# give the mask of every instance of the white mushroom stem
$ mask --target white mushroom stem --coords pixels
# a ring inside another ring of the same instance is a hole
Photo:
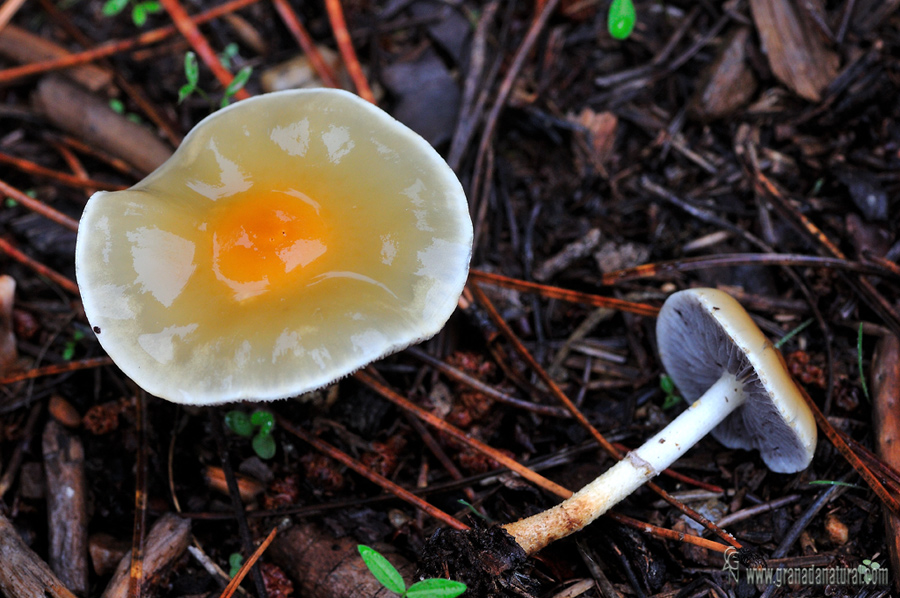
[[[562,503],[535,515],[503,526],[515,539],[527,554],[533,554],[553,542],[585,527],[638,488],[664,470],[746,401],[742,385],[732,373],[726,373],[686,410],[667,426],[637,449],[631,451],[618,463]]]

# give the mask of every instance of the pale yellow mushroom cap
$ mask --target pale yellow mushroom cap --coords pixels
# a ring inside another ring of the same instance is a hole
[[[167,162],[130,190],[92,195],[83,214],[76,246],[76,273],[87,316],[103,347],[125,374],[150,393],[182,404],[212,404],[238,400],[269,400],[293,396],[326,385],[376,359],[436,334],[453,312],[467,276],[473,233],[465,195],[454,173],[428,143],[380,109],[345,91],[321,89],[278,92],[244,100],[201,120]]]

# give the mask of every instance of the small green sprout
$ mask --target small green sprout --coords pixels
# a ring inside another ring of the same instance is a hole
[[[814,480],[807,483],[810,485],[839,486],[852,488],[861,490],[865,490],[866,488],[856,484],[835,480]]]
[[[178,98],[178,104],[182,103],[185,99],[195,92],[197,92],[205,98],[205,93],[197,87],[199,79],[199,66],[195,52],[189,51],[185,53],[184,64],[184,69],[187,82],[179,89]]]
[[[233,42],[227,44],[223,50],[219,55],[219,59],[223,67],[230,70],[232,67],[232,60],[239,56],[239,47],[237,43]]]
[[[185,99],[194,93],[196,93],[205,99],[209,99],[207,95],[203,90],[198,87],[199,77],[199,65],[195,52],[189,51],[185,53],[184,66],[185,75],[187,82],[179,89],[178,98],[178,103],[182,103]],[[252,67],[246,66],[241,68],[229,84],[224,91],[220,106],[223,108],[229,105],[233,97],[238,91],[244,87],[252,73]]]
[[[862,389],[867,401],[871,403],[871,399],[869,393],[863,366],[863,349],[862,345],[863,337],[863,324],[860,323],[858,331],[857,346],[859,375]]]
[[[243,88],[252,73],[252,67],[248,66],[243,66],[238,72],[226,88],[220,106],[223,108],[229,105],[231,99],[239,90]]]
[[[160,2],[156,0],[141,0],[133,3],[131,13],[132,22],[138,27],[143,27],[146,23],[150,14],[156,14],[162,12],[162,6]],[[110,17],[118,15],[126,9],[132,0],[106,0],[101,9],[104,16]]]
[[[85,338],[85,334],[80,330],[75,330],[72,335],[71,339],[66,342],[63,348],[62,357],[65,361],[70,361],[74,356],[78,342]]]
[[[139,124],[142,122],[140,117],[136,114],[128,112],[126,113],[124,102],[116,97],[109,100],[109,107],[119,115],[123,115],[128,120]]]
[[[613,0],[610,6],[608,17],[608,30],[610,34],[614,39],[621,40],[627,39],[631,34],[635,26],[636,20],[636,12],[632,0]]]
[[[359,552],[365,564],[374,577],[388,590],[404,597],[413,598],[453,598],[465,592],[466,587],[463,583],[447,579],[435,578],[422,580],[407,587],[400,573],[386,558],[373,548],[363,545],[358,545]]]
[[[672,378],[666,374],[662,374],[660,377],[660,388],[665,395],[662,407],[663,410],[667,410],[677,405],[681,401],[681,397],[676,393],[676,389]]]
[[[230,578],[235,577],[240,570],[243,565],[243,557],[240,553],[232,553],[229,557],[229,572],[228,574]]]
[[[273,457],[276,451],[276,444],[272,434],[275,424],[274,417],[271,412],[264,410],[256,410],[249,416],[240,410],[232,410],[225,414],[225,422],[228,428],[241,437],[253,437],[251,443],[254,452],[262,459],[269,459]]]
[[[806,320],[793,329],[788,332],[783,336],[776,342],[774,344],[775,349],[781,349],[782,346],[813,323],[814,320],[811,318]]]

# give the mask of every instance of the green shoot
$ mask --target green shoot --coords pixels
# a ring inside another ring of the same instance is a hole
[[[677,405],[681,401],[681,397],[676,393],[676,389],[673,380],[667,374],[662,374],[660,378],[660,388],[665,395],[662,407],[663,410],[667,410]]]
[[[81,340],[85,337],[84,333],[80,330],[75,330],[72,335],[71,339],[65,343],[62,353],[62,358],[66,361],[70,361],[74,356],[77,344]]]
[[[232,553],[229,557],[229,577],[231,578],[235,577],[240,570],[243,565],[243,556],[239,553]]]
[[[787,333],[778,340],[774,345],[775,349],[779,349],[786,343],[813,323],[814,319],[810,318],[799,325]]]
[[[143,27],[146,23],[150,14],[160,13],[163,9],[161,4],[156,0],[142,0],[134,3],[131,12],[131,19],[135,26],[139,27]],[[102,7],[101,11],[104,16],[110,17],[118,15],[124,11],[132,1],[130,0],[106,0]]]
[[[376,550],[364,545],[357,545],[360,555],[369,570],[376,579],[380,583],[388,590],[401,596],[409,598],[453,598],[463,593],[466,589],[465,584],[456,581],[440,578],[426,579],[415,583],[407,587],[400,572],[382,555]]]
[[[862,389],[867,401],[871,403],[871,399],[869,393],[863,366],[863,349],[862,345],[863,335],[863,326],[861,322],[858,331],[857,345],[858,363],[859,376]]]
[[[141,118],[137,115],[131,112],[126,113],[125,106],[121,99],[113,98],[109,100],[109,107],[119,115],[123,115],[126,119],[139,124],[141,123]]]
[[[252,72],[252,67],[246,66],[241,68],[226,88],[220,106],[223,108],[228,106],[233,96],[241,89],[242,89],[248,80]]]
[[[276,445],[272,433],[275,423],[273,414],[265,410],[256,410],[249,416],[240,410],[232,410],[225,414],[225,423],[228,428],[240,436],[247,438],[252,437],[251,445],[255,453],[262,459],[269,459],[273,457],[276,451]]]
[[[198,87],[200,73],[198,61],[195,52],[189,51],[185,53],[184,66],[185,76],[187,82],[179,88],[178,97],[178,103],[182,103],[185,99],[194,93],[198,94],[205,99],[209,96]],[[252,67],[246,66],[241,68],[229,84],[224,91],[220,106],[223,108],[229,105],[233,97],[238,91],[244,87],[252,73]]]
[[[219,60],[223,67],[229,70],[232,68],[232,60],[239,55],[239,47],[237,43],[231,42],[225,46],[224,50],[219,55]]]
[[[863,490],[865,490],[865,488],[859,485],[835,480],[815,480],[807,483],[813,485],[841,486]]]
[[[199,79],[199,66],[195,52],[189,51],[185,53],[184,64],[184,69],[187,82],[179,89],[178,96],[178,104],[182,103],[185,99],[195,92],[204,93],[197,87]]]
[[[490,524],[496,523],[495,521],[485,515],[476,509],[471,503],[464,499],[458,499],[457,502],[465,507],[474,515]]]
[[[635,26],[636,20],[636,12],[632,0],[613,0],[608,13],[608,30],[610,34],[614,39],[621,40],[627,39],[631,34]]]

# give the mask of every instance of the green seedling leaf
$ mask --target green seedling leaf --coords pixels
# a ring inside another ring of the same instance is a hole
[[[114,98],[109,100],[109,105],[112,110],[118,114],[124,114],[125,110],[124,104],[120,99]]]
[[[243,564],[243,556],[239,553],[232,553],[229,557],[229,577],[232,578],[239,572]]]
[[[861,322],[858,331],[857,347],[858,359],[858,367],[860,380],[862,389],[867,401],[871,403],[871,399],[869,393],[863,366],[863,349],[862,345],[863,335],[863,326]]]
[[[225,414],[225,423],[227,427],[237,434],[244,437],[249,437],[253,435],[253,426],[249,416],[247,416],[243,411],[233,410]]]
[[[406,590],[406,585],[399,571],[383,556],[376,550],[364,545],[358,545],[359,552],[364,562],[371,573],[384,587],[390,591],[403,595]]]
[[[272,434],[257,434],[252,441],[252,447],[255,453],[262,459],[270,459],[275,455],[276,449],[276,444]]]
[[[446,579],[436,578],[434,579],[426,579],[415,583],[407,589],[405,595],[409,598],[454,598],[464,592],[467,588],[464,583]]]
[[[187,97],[191,95],[196,88],[191,84],[185,84],[179,89],[178,98],[178,104],[182,103]]]
[[[631,34],[634,28],[636,21],[636,12],[632,0],[613,0],[608,13],[608,30],[610,34],[614,39],[623,40],[628,38]]]
[[[246,66],[241,68],[226,88],[224,92],[224,96],[221,103],[221,107],[225,107],[229,104],[231,99],[247,82],[252,72],[252,67]]]
[[[193,52],[190,51],[185,54],[184,65],[185,75],[188,82],[179,89],[178,96],[178,104],[182,103],[185,99],[197,90],[197,85],[199,78],[199,67],[196,56]]]
[[[114,16],[119,14],[127,7],[129,0],[107,0],[102,7],[102,15],[109,17]]]
[[[4,206],[7,208],[13,208],[17,206],[18,206],[18,202],[14,199],[10,197],[6,197],[4,201]]]
[[[239,54],[239,47],[237,43],[231,42],[225,46],[224,50],[219,56],[219,60],[223,67],[230,70],[231,68],[231,61]]]
[[[264,410],[255,410],[250,417],[250,420],[253,425],[259,427],[258,434],[263,436],[270,435],[275,425],[274,417],[271,412]]]
[[[779,349],[790,340],[805,329],[812,324],[814,320],[810,318],[799,325],[787,333],[782,337],[774,344],[775,348]]]
[[[668,394],[664,399],[663,403],[661,407],[664,411],[672,408],[678,405],[682,400],[680,396],[675,394]]]
[[[464,499],[458,499],[458,503],[464,506],[470,510],[473,515],[478,517],[483,520],[491,524],[495,523],[495,521],[491,519],[476,509],[471,503]]]
[[[865,488],[859,485],[854,484],[835,480],[815,480],[807,483],[813,485],[843,486],[863,490],[865,490]]]
[[[74,356],[77,344],[85,336],[83,332],[79,330],[74,330],[71,340],[67,341],[62,352],[62,358],[66,361],[71,360]]]
[[[146,23],[148,18],[148,14],[146,9],[143,4],[138,4],[132,7],[132,20],[136,27],[143,27]]]
[[[660,387],[663,392],[667,395],[671,395],[675,393],[675,386],[673,381],[671,377],[663,373],[660,378]]]
[[[185,75],[189,84],[196,86],[199,80],[199,66],[195,52],[189,51],[185,55],[184,65]]]

